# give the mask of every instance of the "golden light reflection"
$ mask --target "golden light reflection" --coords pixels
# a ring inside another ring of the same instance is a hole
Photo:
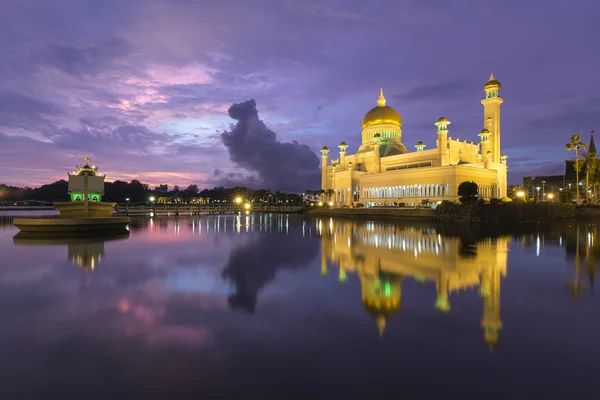
[[[329,231],[319,230],[322,240],[321,276],[328,276],[328,268],[332,266],[339,269],[338,278],[341,283],[348,279],[347,274],[355,274],[361,282],[361,298],[366,311],[374,318],[378,331],[382,336],[390,318],[399,312],[402,300],[402,287],[407,279],[412,279],[424,285],[420,290],[430,292],[432,308],[443,313],[451,313],[451,296],[466,290],[477,290],[482,300],[483,312],[481,323],[483,340],[492,349],[497,345],[502,324],[500,316],[500,287],[502,277],[506,276],[508,237],[489,238],[474,244],[464,244],[459,238],[443,237],[432,228],[403,228],[396,225],[383,223],[336,221],[329,220]]]
[[[129,237],[130,233],[127,229],[121,232],[107,233],[92,235],[79,234],[82,236],[77,237],[73,237],[72,234],[65,236],[55,232],[52,237],[44,236],[39,236],[41,233],[27,232],[20,232],[13,237],[13,241],[16,245],[51,246],[67,246],[67,257],[71,262],[85,273],[93,272],[103,260],[105,252],[104,247],[105,241],[121,240]]]

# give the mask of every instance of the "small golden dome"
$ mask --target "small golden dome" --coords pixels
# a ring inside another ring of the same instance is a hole
[[[388,124],[395,125],[399,127],[402,125],[402,120],[400,115],[397,111],[390,107],[386,105],[386,101],[383,95],[383,92],[381,88],[379,98],[377,102],[378,105],[370,110],[363,119],[362,124],[362,128],[364,129],[372,126]]]
[[[346,143],[342,141],[339,146],[339,147],[346,146],[348,145]]]
[[[484,134],[489,133],[489,130],[484,128],[484,129],[481,130],[480,134]]]
[[[484,86],[484,90],[495,88],[499,88],[501,87],[501,83],[494,77],[493,73],[492,73],[489,79]]]
[[[443,116],[439,118],[437,122],[447,122],[448,120],[444,117]]]
[[[320,150],[323,151],[329,151],[329,149],[325,146]]]

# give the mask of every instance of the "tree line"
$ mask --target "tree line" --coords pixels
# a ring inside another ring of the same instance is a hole
[[[210,199],[211,202],[228,202],[240,198],[245,201],[262,202],[270,204],[301,204],[303,196],[293,193],[288,193],[263,189],[252,189],[244,187],[235,187],[231,188],[219,187],[200,190],[197,185],[190,185],[183,189],[176,185],[168,192],[150,189],[149,185],[136,180],[128,182],[118,180],[113,182],[105,182],[105,193],[101,201],[123,203],[127,202],[135,203],[149,202],[152,197],[156,200],[161,197],[177,198],[184,203],[198,197]],[[38,201],[42,202],[69,201],[68,183],[64,179],[35,188],[10,186],[0,183],[0,203]]]

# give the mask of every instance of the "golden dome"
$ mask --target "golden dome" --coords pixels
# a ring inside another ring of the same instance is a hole
[[[363,129],[373,126],[378,125],[388,124],[395,125],[399,127],[402,125],[402,119],[400,115],[397,111],[390,107],[386,105],[386,101],[381,88],[379,98],[377,102],[378,105],[370,110],[363,119],[362,124]]]
[[[501,87],[501,83],[494,77],[493,73],[492,73],[489,79],[484,86],[484,90],[495,88],[499,88]]]
[[[321,151],[329,151],[329,149],[325,146],[323,147],[322,147]]]
[[[443,116],[439,118],[437,122],[447,122],[448,120],[444,117]]]

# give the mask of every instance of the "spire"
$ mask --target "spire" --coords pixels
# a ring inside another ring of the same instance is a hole
[[[595,157],[596,153],[595,143],[593,138],[594,130],[592,130],[591,133],[591,137],[590,142],[588,148],[588,154],[591,156]]]
[[[492,72],[488,81],[491,81],[496,80],[493,74],[493,72]]]
[[[384,107],[386,104],[386,100],[383,93],[383,89],[381,87],[379,97],[377,101],[377,105],[380,107]]]

